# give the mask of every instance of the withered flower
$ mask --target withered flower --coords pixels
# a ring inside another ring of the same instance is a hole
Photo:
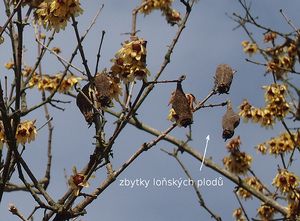
[[[221,64],[217,66],[215,77],[214,76],[215,81],[215,85],[214,87],[215,91],[219,93],[219,94],[228,93],[229,90],[233,79],[234,72],[232,68],[229,65],[225,64]]]
[[[222,119],[222,124],[223,132],[222,137],[226,140],[231,138],[234,134],[234,129],[239,125],[240,119],[239,115],[233,111],[232,105],[230,100],[229,102],[228,100],[227,105],[227,110]]]
[[[95,76],[94,83],[96,91],[96,98],[98,102],[99,102],[101,107],[110,107],[112,106],[111,93],[111,81],[109,76],[103,72],[104,73],[99,73]]]
[[[176,89],[172,94],[169,104],[172,104],[172,109],[174,110],[176,117],[175,116],[176,123],[180,126],[186,127],[191,124],[192,124],[193,120],[193,116],[192,111],[189,100],[187,99],[186,95],[183,91],[182,87],[181,82],[179,82],[177,83],[177,87]]]
[[[90,125],[92,124],[93,120],[93,107],[91,103],[90,104],[91,99],[90,92],[90,85],[88,82],[82,89],[82,93],[78,93],[77,97],[76,98],[76,103],[78,107],[83,115],[85,119],[88,123]]]
[[[78,196],[80,192],[83,187],[89,187],[89,183],[87,181],[86,175],[85,175],[82,173],[78,173],[76,167],[73,167],[73,173],[68,180],[69,187],[73,190],[73,194],[76,196]]]

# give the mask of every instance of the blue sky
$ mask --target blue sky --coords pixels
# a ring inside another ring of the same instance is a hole
[[[241,29],[232,30],[237,26],[225,13],[241,12],[241,8],[236,0],[200,0],[193,10],[189,21],[172,55],[171,60],[161,79],[176,79],[184,73],[187,77],[183,84],[184,90],[194,94],[199,101],[206,96],[213,86],[213,78],[217,64],[226,63],[232,66],[237,72],[233,81],[230,94],[213,97],[209,103],[216,103],[231,99],[235,108],[246,98],[255,106],[262,106],[264,101],[262,86],[272,82],[270,77],[264,77],[264,69],[245,62],[246,55],[242,51],[241,42],[248,39]],[[151,184],[148,188],[138,187],[132,188],[120,186],[120,179],[177,179],[185,177],[176,161],[159,150],[163,148],[171,151],[174,147],[166,142],[161,142],[134,162],[96,201],[87,208],[88,214],[80,219],[85,220],[157,220],[210,220],[209,216],[198,204],[192,187],[156,187]],[[67,109],[63,112],[50,107],[54,127],[52,181],[48,191],[57,200],[67,189],[64,168],[70,176],[73,165],[80,170],[86,163],[93,150],[93,127],[88,128],[73,99],[66,96],[60,96],[64,100],[72,100],[71,104],[63,106]],[[100,70],[111,66],[111,60],[123,41],[129,38],[124,33],[130,32],[131,10],[140,2],[110,0],[102,1],[90,0],[82,3],[85,13],[78,18],[81,32],[84,31],[102,3],[105,5],[96,24],[84,42],[89,65],[94,69],[98,44],[102,29],[106,31],[100,62]],[[148,40],[147,48],[148,52],[147,63],[152,76],[158,71],[168,46],[176,31],[176,27],[169,26],[158,11],[150,15],[138,17],[138,36]],[[207,156],[212,157],[214,161],[221,165],[222,159],[226,154],[225,144],[222,138],[221,118],[226,108],[212,108],[198,111],[194,116],[193,133],[193,141],[189,144],[202,152],[205,145],[205,137],[209,134],[211,139],[209,145]],[[243,149],[254,156],[253,168],[269,187],[276,172],[277,162],[267,157],[262,157],[254,151],[254,146],[283,131],[282,127],[276,126],[272,129],[266,130],[256,125],[242,123],[236,130],[236,135],[241,135]],[[300,1],[261,0],[252,2],[252,10],[259,18],[261,23],[281,31],[291,31],[279,12],[281,7],[298,26]],[[169,98],[176,85],[158,85],[138,112],[139,118],[149,125],[161,130],[167,129],[170,124],[167,120]],[[208,206],[222,216],[223,220],[232,220],[232,211],[239,206],[232,193],[234,185],[224,178],[224,185],[220,187],[202,187],[201,191]],[[113,165],[117,169],[142,143],[152,140],[152,136],[129,126],[127,130],[122,133],[115,143]],[[24,156],[37,177],[43,177],[46,158],[47,130],[45,128],[39,132],[36,142],[27,146]],[[7,209],[8,203],[13,202],[26,216],[31,212],[34,202],[29,194],[19,193],[5,194],[0,209],[0,219],[13,221],[18,219],[10,215]],[[52,46],[62,47],[62,56],[68,59],[76,43],[71,25],[63,32],[56,36]],[[199,172],[200,163],[185,154],[181,157],[196,179],[212,179],[220,177],[217,173],[205,167]],[[32,65],[36,56],[36,45],[33,39],[33,29],[30,25],[26,29],[25,45],[27,50],[25,56],[26,63]],[[44,73],[53,74],[64,69],[52,55],[47,55],[42,64]],[[0,65],[10,60],[9,43],[0,46]],[[38,127],[45,122],[42,109],[29,115],[28,119],[37,119]],[[106,171],[101,171],[91,182],[91,191],[104,179]],[[257,200],[245,202],[251,217],[256,215],[255,209],[259,204]],[[29,96],[28,105],[32,105],[41,99],[39,94],[34,91]],[[187,131],[185,128],[177,128],[171,134],[184,139]],[[1,80],[7,75],[13,74],[0,66]],[[3,3],[1,2],[0,24],[5,22]],[[110,124],[108,131],[114,130],[114,118],[108,117]],[[83,70],[79,55],[74,63]],[[175,7],[184,13],[184,9],[176,0]],[[262,39],[263,35],[254,34]]]

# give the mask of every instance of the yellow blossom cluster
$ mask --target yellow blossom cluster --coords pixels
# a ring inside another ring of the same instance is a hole
[[[277,174],[273,180],[272,184],[276,187],[284,194],[291,194],[295,189],[299,187],[299,178],[293,173],[286,170],[279,170]]]
[[[29,86],[32,87],[36,86],[39,90],[43,90],[47,91],[52,92],[58,87],[57,91],[60,93],[65,93],[73,89],[74,85],[79,82],[80,78],[73,75],[67,75],[62,79],[63,74],[58,74],[54,76],[46,75],[41,76],[37,74],[34,74],[31,78],[29,82]]]
[[[226,169],[233,173],[238,174],[246,174],[251,165],[252,159],[252,157],[251,156],[244,152],[236,151],[238,152],[231,153],[230,155],[223,158],[223,164],[225,165]]]
[[[233,217],[235,218],[235,221],[246,221],[246,218],[244,217],[242,208],[239,208],[235,209],[233,213]]]
[[[270,43],[273,45],[270,47],[266,47],[264,50],[261,46],[260,49],[256,43],[252,43],[248,41],[244,41],[241,43],[243,47],[244,52],[250,56],[257,52],[259,48],[263,54],[269,58],[266,64],[266,73],[273,73],[277,79],[281,80],[285,77],[288,72],[293,71],[296,62],[297,54],[297,46],[299,42],[299,37],[293,38],[285,38],[283,43],[279,44],[276,43],[277,35],[275,32],[270,31],[265,33],[263,39],[264,43]]]
[[[265,203],[262,203],[260,207],[257,209],[258,215],[261,219],[263,221],[267,221],[272,220],[273,217],[275,213],[276,212],[274,208]]]
[[[252,157],[248,154],[244,152],[241,152],[239,148],[240,144],[241,144],[240,137],[239,137],[231,139],[227,145],[227,148],[230,153],[229,156],[224,157],[223,160],[223,165],[224,163],[226,169],[235,174],[246,174],[251,165],[252,161]]]
[[[18,143],[21,143],[23,146],[25,143],[29,143],[34,140],[35,140],[37,133],[37,131],[35,125],[35,121],[31,121],[27,120],[22,122],[18,125],[15,137]]]
[[[280,119],[281,119],[286,116],[289,110],[289,105],[286,100],[285,97],[287,91],[287,87],[285,85],[281,84],[272,84],[268,86],[266,86],[264,87],[265,91],[266,108],[268,110],[276,117]]]
[[[147,76],[151,74],[146,67],[146,57],[147,53],[146,48],[146,44],[147,42],[143,39],[135,39],[137,40],[126,41],[122,44],[122,48],[115,54],[115,58],[111,60],[113,63],[111,70],[112,74],[116,76],[125,82],[131,82],[136,79],[141,80],[146,80]]]
[[[281,119],[285,117],[288,113],[289,109],[289,105],[285,98],[285,96],[287,89],[285,85],[279,84],[271,84],[271,85],[263,87],[265,90],[265,96],[266,106],[262,108],[258,108],[254,107],[245,99],[240,106],[240,111],[239,115],[243,117],[246,121],[250,119],[251,120],[256,123],[260,123],[262,126],[269,127],[273,125],[276,119]]]
[[[165,16],[168,23],[172,25],[176,24],[181,20],[180,13],[176,10],[172,8],[172,4],[174,0],[150,0],[152,1],[147,0],[143,0],[142,2],[142,6],[140,10],[140,12],[146,15],[151,13],[154,10],[158,10],[162,11],[162,15],[164,15]]]
[[[267,150],[269,150],[269,153],[277,156],[278,155],[290,152],[295,148],[295,145],[298,145],[300,144],[300,134],[299,132],[292,134],[293,138],[293,140],[288,132],[280,134],[278,137],[273,138],[268,141],[267,141],[264,143],[260,144],[256,147],[258,151],[262,153],[262,154],[266,154]]]
[[[244,179],[244,183],[245,182],[250,186],[257,190],[257,191],[262,192],[264,187],[263,186],[255,177],[247,177]],[[243,199],[247,199],[252,198],[252,197],[251,193],[246,190],[243,188],[239,188],[237,192],[239,196],[243,198]]]
[[[19,122],[15,136],[17,143],[24,145],[27,143],[29,143],[34,140],[35,140],[37,133],[37,131],[35,125],[35,120],[33,121],[27,120],[20,123]],[[5,131],[2,120],[1,122],[0,120],[0,147],[4,146],[3,145],[6,141]]]
[[[35,13],[35,18],[38,23],[48,30],[54,29],[58,33],[60,29],[64,29],[66,27],[67,23],[72,16],[77,16],[83,12],[83,10],[80,6],[80,1],[78,0],[44,0],[38,5],[36,10]]]
[[[283,79],[284,75],[285,74],[290,71],[293,70],[295,64],[297,53],[297,49],[296,42],[290,40],[288,41],[287,41],[282,45],[271,48],[268,48],[265,50],[267,55],[269,55],[271,59],[270,60],[267,64],[267,68],[266,71],[274,73],[276,75],[277,79]]]
[[[257,44],[253,43],[251,43],[248,41],[243,41],[241,44],[243,48],[243,51],[249,55],[250,56],[251,56],[257,52],[258,48]]]

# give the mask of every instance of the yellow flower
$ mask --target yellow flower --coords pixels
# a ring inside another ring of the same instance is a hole
[[[267,152],[267,146],[264,144],[259,144],[256,148],[261,154],[265,155]]]
[[[29,143],[34,140],[35,140],[37,133],[37,131],[35,125],[36,120],[32,121],[27,120],[25,121],[20,123],[18,126],[15,137],[18,143],[20,143],[23,145],[25,145],[25,143]]]
[[[177,122],[175,121],[179,118],[178,117],[174,109],[172,107],[169,111],[169,113],[167,119],[172,122]]]
[[[251,56],[257,52],[258,48],[256,44],[255,43],[251,43],[248,41],[244,41],[241,43],[243,47],[243,51],[249,55],[250,56]]]
[[[180,14],[177,10],[170,8],[166,10],[165,9],[164,13],[166,17],[167,22],[172,25],[178,24],[180,22],[181,18]]]
[[[111,60],[114,63],[111,68],[111,73],[125,82],[131,82],[135,79],[140,80],[146,80],[147,76],[151,74],[146,67],[146,57],[147,53],[146,48],[146,40],[136,38],[136,40],[126,41],[122,44],[122,48],[115,54],[115,58]]]
[[[35,73],[30,79],[29,83],[28,84],[30,88],[31,86],[31,88],[38,85],[39,81],[41,80],[40,76]]]
[[[223,164],[224,164],[226,169],[233,173],[238,174],[246,174],[251,165],[252,159],[252,157],[246,153],[244,152],[236,151],[231,153],[230,154],[230,155],[223,158]]]
[[[264,191],[263,190],[263,185],[254,177],[248,177],[243,180],[247,183],[247,184],[255,189],[260,192]],[[237,193],[238,193],[240,197],[244,198],[245,200],[251,198],[252,198],[252,194],[243,188],[239,188]]]
[[[83,173],[78,173],[76,167],[73,167],[73,175],[71,175],[68,181],[68,183],[70,187],[73,191],[73,194],[76,196],[78,196],[80,192],[83,187],[89,187],[89,184],[86,179],[86,175],[82,174]]]
[[[80,77],[77,77],[73,75],[67,75],[63,80],[61,83],[60,87],[58,88],[58,92],[62,93],[66,93],[71,90],[72,90],[75,84],[82,80]],[[57,87],[59,83],[61,79],[62,75],[58,74],[55,78],[55,82],[57,85],[56,85]]]
[[[9,70],[14,68],[14,62],[12,61],[10,61],[5,64],[5,68]]]
[[[257,210],[258,211],[258,215],[262,220],[263,221],[267,221],[272,220],[273,217],[276,211],[275,210],[275,209],[267,204],[263,203]]]
[[[33,70],[32,67],[25,65],[22,71],[22,75],[25,77],[27,77],[31,74]]]
[[[66,27],[67,23],[72,16],[77,16],[83,12],[82,7],[81,9],[79,0],[45,0],[40,4],[35,12],[35,18],[38,23],[42,25],[48,30],[53,29],[58,33],[60,29],[64,29]]]
[[[226,149],[227,147],[228,151],[233,153],[234,152],[238,151],[241,144],[240,136],[233,138],[226,144]]]
[[[239,208],[235,209],[233,213],[233,217],[234,217],[236,221],[246,221],[245,217],[244,217],[242,208]]]
[[[292,152],[295,147],[294,143],[289,134],[287,133],[283,133],[276,137],[271,139],[263,144],[258,145],[260,146],[264,146],[264,150],[265,152],[268,148],[271,155],[272,154],[276,156],[282,154],[290,152]],[[296,134],[291,134],[295,137],[296,137]],[[296,143],[297,142],[297,138],[295,138]]]
[[[53,51],[57,54],[60,54],[61,53],[61,49],[58,47],[53,47],[52,50]]]
[[[239,108],[240,108],[240,110],[239,115],[245,119],[246,120],[252,119],[252,112],[253,114],[252,109],[253,109],[252,105],[248,102],[249,101],[245,99],[242,104],[241,104]]]
[[[299,186],[299,178],[291,172],[290,172],[286,170],[279,170],[279,171],[276,176],[273,180],[272,184],[278,188],[282,193],[286,194],[291,192]]]
[[[159,9],[163,11],[170,8],[173,2],[173,0],[154,0],[150,1],[146,0],[143,0],[142,4],[148,1],[148,3],[144,5],[140,11],[141,13],[148,14],[155,10]]]

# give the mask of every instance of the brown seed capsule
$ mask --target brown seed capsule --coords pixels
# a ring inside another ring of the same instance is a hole
[[[93,121],[93,107],[90,102],[85,98],[87,98],[91,100],[90,93],[90,85],[89,83],[83,87],[82,90],[83,94],[79,92],[76,98],[76,103],[79,108],[81,112],[84,116],[86,121],[87,121],[89,125],[91,125]]]
[[[219,93],[219,94],[228,93],[229,90],[232,82],[233,78],[234,71],[233,70],[229,65],[225,64],[221,64],[217,66],[215,77],[214,76],[215,82],[215,91]]]
[[[193,117],[192,111],[190,107],[190,104],[182,88],[181,82],[179,82],[178,81],[176,90],[172,93],[172,96],[169,103],[172,104],[172,108],[173,108],[176,114],[176,123],[180,126],[186,127],[191,124],[192,124],[193,120],[192,121]]]
[[[239,125],[240,119],[239,115],[234,112],[232,108],[232,105],[230,101],[228,101],[227,106],[227,110],[222,119],[222,124],[223,132],[222,137],[226,140],[231,138],[234,134],[234,129]]]
[[[111,96],[111,80],[109,76],[106,73],[102,72],[103,73],[99,73],[95,76],[94,83],[96,91],[96,98],[99,103],[100,103],[100,107],[104,108],[107,107],[111,107],[112,103]]]

